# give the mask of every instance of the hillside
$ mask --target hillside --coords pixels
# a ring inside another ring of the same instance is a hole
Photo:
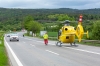
[[[84,18],[82,19],[87,20],[99,20],[100,18],[100,14],[99,16],[100,12],[100,9],[92,9],[82,10],[74,9],[66,8],[52,9],[12,9],[8,8],[10,9],[6,8],[0,8],[0,25],[1,23],[0,28],[5,28],[6,31],[6,28],[4,26],[8,25],[6,26],[10,25],[8,26],[12,25],[15,26],[19,24],[19,26],[15,27],[20,29],[21,27],[21,22],[24,20],[22,19],[28,15],[31,15],[34,19],[35,20],[49,20],[48,15],[57,14],[68,14],[68,16],[73,17],[77,20],[79,16],[79,14],[83,14]]]

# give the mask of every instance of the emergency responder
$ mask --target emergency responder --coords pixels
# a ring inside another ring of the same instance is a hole
[[[48,43],[48,36],[47,31],[43,36],[45,45],[49,44]]]

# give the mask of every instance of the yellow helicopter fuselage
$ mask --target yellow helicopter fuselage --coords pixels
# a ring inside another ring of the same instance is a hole
[[[75,31],[74,27],[70,26],[64,26],[60,29],[61,31],[61,35],[59,37],[59,41],[61,41],[63,43],[73,43],[75,39]]]
[[[70,21],[66,20],[64,24],[66,24],[59,30],[58,35],[58,42],[56,43],[57,47],[60,42],[60,47],[62,43],[70,43],[71,45],[74,44],[75,46],[75,34],[77,37],[79,42],[81,42],[83,35],[86,34],[88,39],[89,35],[88,37],[88,31],[86,32],[85,33],[82,25],[82,15],[80,15],[80,16],[77,28],[76,29],[75,31],[74,27],[69,25]]]

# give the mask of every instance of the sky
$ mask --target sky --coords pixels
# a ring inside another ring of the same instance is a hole
[[[15,8],[30,9],[36,9],[45,8],[50,9],[61,8],[65,8],[80,9],[89,9],[96,8],[100,8],[100,0],[0,0],[0,7],[7,8]]]

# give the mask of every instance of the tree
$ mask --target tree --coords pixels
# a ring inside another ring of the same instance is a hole
[[[66,14],[57,14],[53,15],[49,15],[48,18],[54,20],[62,21],[67,20],[75,20],[74,17],[70,17]]]
[[[25,17],[23,23],[22,23],[24,27],[24,29],[28,30],[27,31],[27,35],[29,35],[29,33],[28,26],[30,22],[34,20],[32,17],[32,16],[29,15]]]
[[[41,25],[41,24],[35,21],[30,21],[28,25],[28,30],[31,31],[32,31],[32,36],[34,32],[34,34],[35,34],[40,31],[42,26]]]
[[[25,17],[24,20],[24,27],[27,31],[28,27],[29,22],[35,20],[32,18],[33,17],[29,15]]]
[[[98,40],[100,40],[100,20],[98,21],[96,21],[93,25],[92,35],[93,39]]]

